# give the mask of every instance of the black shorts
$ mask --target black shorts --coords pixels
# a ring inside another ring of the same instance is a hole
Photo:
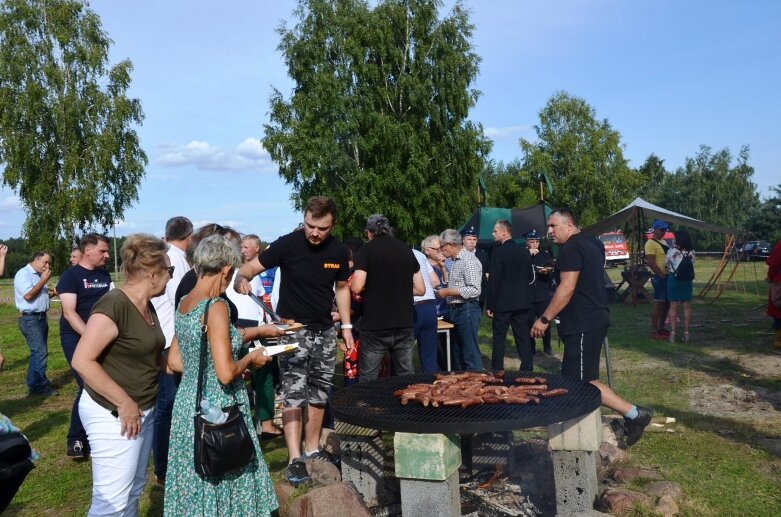
[[[564,343],[564,353],[562,363],[562,372],[563,376],[588,382],[599,379],[599,369],[601,348],[609,327],[605,327],[583,333],[564,335],[560,337]]]

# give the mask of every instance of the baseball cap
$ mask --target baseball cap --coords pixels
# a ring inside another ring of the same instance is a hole
[[[388,218],[381,214],[373,214],[368,218],[365,229],[372,232],[376,232],[380,226],[388,226]]]
[[[532,229],[532,230],[527,233],[526,233],[524,237],[528,240],[540,240],[540,236],[538,232],[534,229]]]
[[[667,230],[669,227],[667,223],[661,220],[655,220],[652,226],[653,230]]]

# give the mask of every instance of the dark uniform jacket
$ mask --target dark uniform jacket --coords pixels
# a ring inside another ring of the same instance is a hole
[[[533,278],[531,255],[527,249],[511,239],[496,246],[492,251],[488,300],[487,301],[487,309],[497,312],[524,310],[530,309],[532,300],[532,288],[530,284]]]

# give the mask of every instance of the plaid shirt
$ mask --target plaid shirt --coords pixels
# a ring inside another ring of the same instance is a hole
[[[448,284],[448,288],[457,288],[461,296],[451,296],[447,297],[447,303],[461,303],[466,301],[475,300],[480,296],[481,291],[482,265],[475,255],[464,248],[463,247],[455,258],[451,269]]]

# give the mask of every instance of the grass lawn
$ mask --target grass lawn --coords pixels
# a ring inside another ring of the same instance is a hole
[[[657,467],[667,479],[682,484],[687,497],[681,508],[682,515],[727,516],[781,516],[781,356],[772,354],[772,336],[764,308],[756,308],[766,301],[763,264],[742,264],[734,279],[718,301],[695,299],[692,342],[672,344],[649,339],[649,305],[612,305],[609,337],[614,387],[626,399],[654,407],[658,415],[676,418],[670,432],[650,432],[629,451],[633,465]],[[0,284],[0,345],[6,357],[5,371],[0,374],[0,412],[10,417],[30,439],[42,456],[4,515],[34,516],[51,515],[84,515],[89,504],[91,484],[90,462],[73,462],[65,457],[65,440],[75,388],[60,347],[56,318],[50,321],[49,377],[62,394],[48,399],[26,398],[25,375],[28,351],[17,326],[17,314],[12,301],[11,281],[6,279]],[[275,479],[280,478],[287,458],[283,439],[263,443],[263,452]],[[150,477],[141,505],[141,515],[162,515],[162,491]],[[708,278],[718,262],[700,259],[697,265],[696,293]],[[723,387],[728,385],[756,392],[750,401],[727,401]],[[481,329],[481,348],[485,361],[490,363],[490,324],[485,317]],[[557,372],[560,367],[559,359],[535,356],[537,370]],[[618,279],[619,269],[610,269],[611,278]],[[554,333],[554,352],[561,356]],[[508,354],[514,354],[512,346],[508,346]]]

